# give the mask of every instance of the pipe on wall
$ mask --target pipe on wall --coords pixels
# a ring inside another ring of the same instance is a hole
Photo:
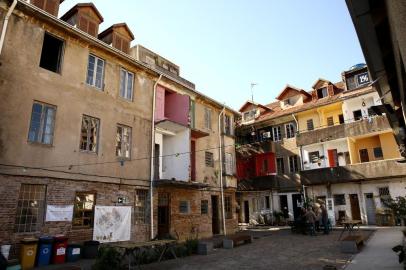
[[[0,56],[2,51],[5,39],[5,37],[7,30],[9,18],[11,15],[18,1],[19,0],[14,0],[7,12],[3,22],[2,33],[1,31],[0,42]]]
[[[222,213],[222,217],[223,229],[224,235],[226,235],[226,231],[225,214],[224,200],[223,181],[223,165],[222,154],[223,146],[221,138],[222,137],[221,132],[222,134],[221,125],[221,116],[224,115],[225,109],[225,107],[224,106],[218,117],[218,121],[219,139],[219,151],[220,171],[220,185],[221,197]]]

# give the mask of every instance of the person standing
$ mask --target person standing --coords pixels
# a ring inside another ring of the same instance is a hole
[[[315,236],[315,226],[316,216],[312,208],[310,207],[309,206],[308,210],[305,215],[306,219],[306,222],[309,229],[310,233],[311,236]]]
[[[328,217],[328,213],[326,208],[324,204],[322,204],[321,207],[321,219],[323,226],[324,230],[324,234],[329,234],[329,230]]]

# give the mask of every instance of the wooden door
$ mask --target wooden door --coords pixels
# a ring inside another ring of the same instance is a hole
[[[169,194],[167,193],[159,193],[158,196],[158,237],[160,238],[169,236],[170,220],[170,204],[169,199],[170,201]]]
[[[190,152],[191,158],[191,180],[194,181],[196,180],[196,143],[193,139],[191,142],[191,154]]]
[[[329,167],[337,167],[338,165],[338,158],[337,149],[328,149],[328,153]]]
[[[219,212],[218,205],[219,207],[218,200],[218,196],[211,196],[212,215],[212,231],[213,235],[219,234],[220,233],[219,220],[220,222],[219,216]]]
[[[369,162],[369,158],[368,151],[367,149],[361,149],[359,150],[360,158],[361,163],[365,162]]]
[[[250,212],[249,209],[249,201],[247,200],[245,201],[244,202],[244,221],[245,223],[249,223]]]
[[[361,220],[360,210],[358,196],[357,194],[350,194],[350,204],[351,208],[352,220]]]

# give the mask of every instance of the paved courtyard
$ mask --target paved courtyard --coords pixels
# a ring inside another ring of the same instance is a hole
[[[346,265],[353,255],[349,254],[344,254],[340,252],[340,248],[338,240],[341,231],[334,231],[328,235],[324,235],[320,234],[314,237],[297,234],[293,234],[288,230],[281,230],[275,231],[264,230],[253,232],[255,238],[253,244],[241,245],[231,250],[221,249],[217,249],[211,254],[206,256],[200,255],[191,256],[174,260],[169,260],[159,263],[155,263],[142,266],[142,269],[154,270],[163,269],[167,270],[172,269],[252,269],[266,269],[313,270],[322,269],[326,265],[334,265],[339,269]],[[371,235],[372,231],[368,230],[364,230],[360,232],[365,236]]]

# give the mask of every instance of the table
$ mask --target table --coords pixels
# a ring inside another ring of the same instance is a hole
[[[135,264],[135,268],[141,269],[139,257],[137,259],[137,255],[140,255],[145,250],[152,249],[158,247],[164,247],[160,254],[158,261],[159,263],[162,259],[162,258],[166,251],[170,251],[175,260],[177,257],[175,253],[174,248],[177,242],[176,240],[151,240],[153,241],[139,242],[125,242],[109,243],[108,245],[112,247],[120,249],[124,249],[123,257],[128,256],[128,269],[131,270],[132,266],[131,265],[134,260]]]
[[[340,240],[345,231],[349,231],[348,232],[350,236],[353,231],[354,231],[354,227],[357,226],[359,230],[359,225],[363,223],[362,222],[361,220],[347,220],[349,221],[344,221],[342,222],[343,226],[344,226],[342,231],[338,240]]]

